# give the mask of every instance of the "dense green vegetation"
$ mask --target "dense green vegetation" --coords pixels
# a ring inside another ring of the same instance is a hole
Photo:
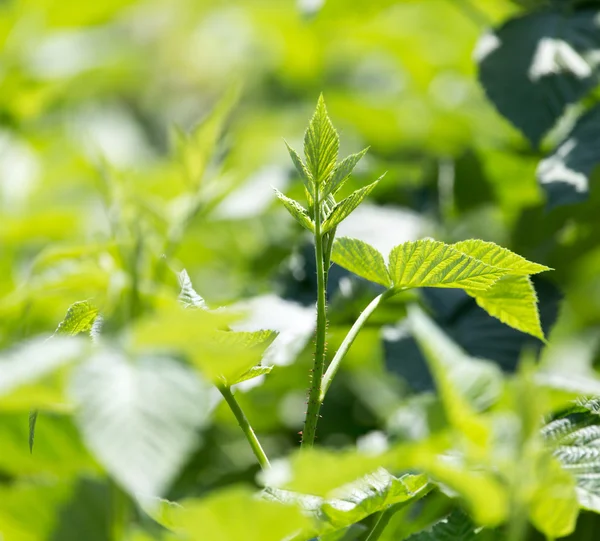
[[[397,541],[595,539],[600,525],[600,391],[598,327],[600,323],[600,201],[598,197],[600,2],[593,0],[356,0],[228,0],[110,0],[86,4],[40,0],[7,0],[0,5],[0,539],[4,541],[176,541]]]

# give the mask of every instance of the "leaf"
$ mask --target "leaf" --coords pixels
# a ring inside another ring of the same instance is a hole
[[[517,275],[529,275],[551,270],[549,267],[531,262],[519,255],[494,243],[476,239],[471,239],[451,244],[451,247],[465,254],[492,266],[510,271],[510,274]]]
[[[238,100],[239,88],[233,87],[228,90],[210,113],[188,134],[179,130],[175,130],[176,145],[179,156],[183,164],[188,183],[194,188],[198,188],[203,178],[221,136],[226,121]]]
[[[446,518],[436,523],[432,528],[428,530],[409,537],[406,541],[476,541],[488,539],[487,533],[479,532],[477,527],[463,511],[455,511]]]
[[[251,368],[236,378],[230,378],[227,382],[229,386],[235,385],[243,382],[260,376],[265,375],[270,373],[274,367],[272,366],[264,366],[258,365]]]
[[[385,470],[381,468],[375,472],[367,475],[337,491],[337,497],[324,502],[321,508],[327,518],[335,528],[344,528],[359,522],[368,516],[387,509],[392,505],[405,502],[407,503],[425,495],[428,482],[426,475],[405,475],[398,479]]]
[[[438,241],[428,240],[408,241],[396,247],[391,251],[389,258],[389,268],[394,286],[398,288],[421,287],[439,287],[484,290],[488,288],[507,272],[466,255],[450,246]]]
[[[191,539],[200,539],[224,541],[281,541],[311,526],[310,519],[304,516],[298,507],[257,498],[249,489],[238,487],[215,492],[201,500],[196,499],[183,501],[181,511],[175,514],[176,529],[186,534]]]
[[[332,253],[332,261],[344,268],[363,278],[387,287],[391,287],[391,279],[382,254],[372,246],[360,240],[344,237],[336,240],[333,246]]]
[[[190,369],[173,360],[156,356],[142,356],[135,359],[127,359],[122,352],[106,349],[97,352],[74,372],[70,387],[70,394],[78,406],[76,421],[86,444],[106,469],[131,496],[161,496],[198,443],[198,430],[206,421],[209,410],[209,391]]]
[[[316,110],[309,124],[304,137],[304,151],[306,159],[306,165],[314,182],[318,185],[324,184],[328,179],[336,165],[339,148],[339,138],[337,133],[334,128],[328,115],[323,96],[321,95],[318,101]]]
[[[577,499],[575,479],[570,472],[562,469],[560,463],[549,453],[541,452],[535,462],[535,484],[533,488],[528,507],[530,521],[537,529],[548,537],[553,538],[565,537],[574,531],[579,511],[579,505]]]
[[[199,308],[203,310],[208,310],[208,307],[205,301],[195,290],[186,269],[184,269],[178,273],[178,279],[180,287],[179,301],[186,307],[192,307]]]
[[[314,222],[309,216],[307,211],[301,204],[294,200],[287,197],[276,189],[274,189],[276,195],[291,215],[306,229],[314,233]]]
[[[581,202],[587,199],[590,191],[590,179],[593,171],[600,162],[600,110],[600,106],[596,105],[579,119],[570,132],[557,147],[552,154],[540,162],[537,171],[538,182],[546,194],[549,208]]]
[[[546,424],[541,431],[548,447],[565,470],[575,479],[577,497],[581,507],[600,514],[600,422],[599,409],[600,401],[596,399],[580,401],[578,405],[562,415],[558,416]]]
[[[353,212],[359,205],[371,192],[378,184],[382,177],[381,176],[378,180],[364,187],[357,190],[341,201],[335,204],[331,211],[327,216],[322,225],[321,230],[323,234],[331,230],[339,224]]]
[[[449,338],[437,326],[418,306],[410,306],[409,311],[409,320],[413,334],[426,358],[448,417],[451,424],[478,446],[485,445],[489,434],[489,428],[476,413],[490,406],[500,395],[502,388],[502,379],[500,370],[491,363],[470,358]]]
[[[597,84],[598,77],[593,56],[600,47],[600,37],[596,21],[600,12],[596,9],[567,10],[558,6],[554,9],[545,9],[510,20],[492,33],[484,35],[478,43],[475,54],[479,64],[479,77],[487,95],[499,111],[524,133],[534,146],[538,146],[542,138],[561,116],[567,105],[577,102]]]
[[[364,156],[368,152],[368,147],[359,152],[348,156],[341,161],[335,168],[332,174],[331,178],[326,187],[327,193],[335,195],[335,194],[344,184],[358,163]]]
[[[88,301],[79,301],[72,304],[68,309],[65,317],[56,330],[54,334],[73,336],[84,332],[89,333],[92,329],[95,320],[98,315],[98,309]]]
[[[537,303],[537,297],[529,277],[508,275],[501,278],[486,291],[467,292],[475,298],[478,305],[491,315],[506,324],[516,329],[536,337],[545,342],[544,334],[541,326]]]
[[[306,166],[296,151],[286,142],[285,143],[295,168],[299,175],[310,197],[309,203],[312,203],[312,199],[314,196],[313,181],[311,175],[307,169]]]

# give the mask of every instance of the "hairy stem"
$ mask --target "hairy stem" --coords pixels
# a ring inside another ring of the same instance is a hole
[[[335,375],[339,369],[341,363],[357,336],[368,319],[377,308],[385,299],[391,295],[391,290],[388,290],[374,298],[371,302],[363,311],[349,331],[336,353],[332,361],[329,365],[322,380],[321,391],[319,397],[319,403],[322,403]]]
[[[231,391],[230,387],[223,385],[219,385],[218,388],[235,416],[251,447],[254,454],[263,470],[270,469],[270,463],[256,435],[242,409]]]
[[[321,214],[318,189],[315,189],[314,219],[315,223],[315,248],[317,279],[317,324],[314,362],[312,372],[311,383],[304,426],[302,434],[302,447],[311,447],[314,443],[321,404],[320,398],[321,390],[321,384],[324,368],[324,358],[327,320],[326,311],[326,278],[324,262],[324,240],[321,231]]]

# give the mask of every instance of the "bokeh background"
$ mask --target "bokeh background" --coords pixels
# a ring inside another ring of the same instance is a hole
[[[574,392],[599,392],[600,380],[596,374],[600,313],[600,224],[594,201],[548,211],[534,172],[542,156],[492,106],[478,83],[473,51],[485,29],[519,13],[522,7],[507,0],[464,1],[460,0],[172,0],[76,2],[72,0],[4,0],[0,2],[0,345],[5,349],[39,334],[52,334],[73,302],[88,299],[109,312],[107,333],[143,312],[155,291],[178,296],[176,271],[186,268],[196,289],[211,307],[236,304],[252,313],[252,327],[270,327],[282,332],[270,358],[279,366],[257,386],[238,390],[239,399],[270,455],[281,456],[297,446],[303,419],[314,318],[314,260],[310,239],[275,200],[272,186],[295,198],[303,197],[283,140],[300,150],[304,129],[321,92],[340,135],[342,155],[371,147],[347,187],[349,191],[388,172],[367,202],[340,227],[340,234],[358,237],[385,251],[403,241],[429,236],[451,242],[474,237],[497,242],[556,270],[536,282],[544,325],[552,341],[539,360],[550,374],[568,373]],[[36,401],[23,391],[23,398],[0,406],[0,529],[6,541],[117,539],[110,527],[112,488],[104,470],[79,434],[69,411],[52,410],[39,414],[33,455],[28,450],[28,410]],[[377,313],[350,352],[323,409],[319,443],[326,446],[375,445],[384,434],[417,439],[424,434],[434,386],[417,347],[402,325],[403,299]],[[231,414],[222,403],[216,404],[201,442],[190,452],[166,494],[171,499],[200,494],[238,481],[252,484],[258,468]],[[471,355],[492,359],[508,372],[514,370],[524,350],[537,352],[542,344],[485,316],[465,295],[424,291],[423,302],[439,325]],[[334,267],[330,287],[330,352],[377,289]],[[150,518],[136,510],[131,519],[140,540],[160,537]],[[400,539],[419,526],[391,526],[389,537]],[[145,283],[140,299],[130,299],[135,282]],[[449,504],[441,496],[434,517]]]

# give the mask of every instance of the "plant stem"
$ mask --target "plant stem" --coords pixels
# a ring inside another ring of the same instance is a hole
[[[127,528],[129,517],[130,502],[126,493],[117,485],[115,481],[110,480],[111,496],[111,508],[110,519],[111,541],[121,541],[124,539]]]
[[[321,391],[319,397],[319,403],[322,403],[334,377],[339,369],[341,362],[347,353],[363,326],[371,315],[382,302],[392,294],[392,290],[386,290],[385,292],[375,297],[363,311],[350,329],[336,353],[332,361],[329,365],[325,373],[321,386]]]
[[[256,435],[242,409],[231,391],[230,387],[223,385],[219,385],[218,388],[235,416],[251,447],[253,452],[257,459],[262,469],[266,470],[270,468],[270,463]]]
[[[313,447],[321,404],[320,398],[321,388],[321,381],[323,376],[326,330],[327,323],[326,308],[326,286],[324,260],[323,236],[321,232],[321,214],[318,189],[315,189],[314,210],[315,234],[315,248],[317,279],[317,326],[316,333],[315,354],[306,414],[302,437],[302,447]]]
[[[376,520],[373,527],[364,541],[378,541],[385,528],[386,528],[393,514],[392,509],[387,509],[389,510],[378,512]]]

